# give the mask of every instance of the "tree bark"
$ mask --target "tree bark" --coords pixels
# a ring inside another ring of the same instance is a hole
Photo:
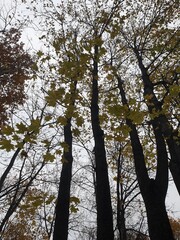
[[[17,148],[14,154],[13,153],[13,157],[11,159],[9,164],[6,169],[2,175],[0,179],[0,193],[1,193],[5,179],[7,178],[7,176],[12,168],[16,159],[18,155],[21,150],[21,148]]]
[[[165,204],[165,200],[161,195],[161,188],[162,187],[158,186],[157,181],[150,179],[147,187],[147,191],[145,195],[144,194],[144,198],[146,198],[145,202],[148,222],[149,234],[151,240],[174,240],[174,239],[170,225],[166,210]]]
[[[112,208],[111,203],[111,199],[109,182],[108,175],[108,168],[106,159],[106,155],[104,141],[104,135],[103,131],[100,126],[99,116],[98,95],[98,59],[97,61],[98,55],[98,46],[95,46],[94,51],[94,60],[93,73],[92,88],[91,111],[91,116],[92,128],[95,145],[94,150],[95,154],[96,172],[96,191],[97,197],[96,195],[97,213],[97,240],[114,240],[113,225]]]
[[[161,104],[158,100],[154,92],[154,88],[149,75],[148,73],[148,69],[144,66],[142,58],[139,53],[138,49],[134,47],[134,52],[137,58],[139,67],[141,71],[143,83],[144,85],[144,96],[147,97],[148,101],[146,101],[146,103],[148,107],[149,112],[152,114],[154,110],[158,113],[159,111],[159,115],[156,118],[158,125],[157,127],[161,129],[161,132],[168,146],[169,151],[171,158],[169,167],[175,184],[180,196],[180,140],[176,133],[173,129],[168,120],[165,114],[162,113],[162,109]],[[152,97],[148,98],[148,96]]]
[[[157,166],[156,175],[155,179],[150,179],[147,170],[143,150],[138,134],[135,124],[133,124],[132,120],[126,117],[126,123],[131,129],[130,133],[131,144],[134,157],[135,168],[140,189],[145,204],[147,215],[148,224],[150,239],[153,240],[174,240],[174,239],[170,225],[165,206],[165,199],[167,191],[168,183],[168,158],[167,154],[166,145],[160,129],[156,118],[152,123],[154,133],[156,142],[157,162]],[[128,104],[121,80],[122,79],[118,78],[118,85],[120,92],[122,100],[123,105],[129,106]]]
[[[54,229],[53,240],[67,240],[68,238],[68,232],[69,214],[70,194],[70,190],[72,174],[72,164],[73,160],[72,153],[72,136],[70,119],[67,124],[64,128],[64,134],[65,142],[68,146],[69,147],[68,152],[64,151],[63,158],[65,162],[63,163],[62,168],[60,180],[58,196],[56,208],[56,213]]]
[[[122,161],[121,151],[120,149],[120,153],[117,160],[117,187],[116,185],[117,191],[116,189],[117,193],[117,226],[119,233],[119,239],[122,240],[127,240],[126,228],[125,215],[125,202],[124,197],[123,182],[122,184],[119,180],[121,179]]]
[[[63,162],[60,179],[58,195],[56,207],[55,212],[55,223],[54,227],[53,240],[67,240],[68,238],[69,213],[70,197],[70,191],[72,175],[73,154],[72,153],[72,142],[73,136],[72,138],[71,121],[71,117],[67,118],[67,123],[64,127],[64,141],[68,148],[69,149],[64,149],[63,158]],[[74,83],[73,89],[71,93],[71,103],[74,107],[75,102],[74,95],[76,88],[77,81],[74,81],[73,85]]]

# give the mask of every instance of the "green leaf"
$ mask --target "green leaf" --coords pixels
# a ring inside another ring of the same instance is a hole
[[[56,149],[56,155],[61,155],[62,154],[62,150],[58,149],[57,151]]]
[[[32,201],[32,206],[36,207],[36,208],[42,205],[43,201],[42,199],[39,199],[35,200],[33,203]]]
[[[57,123],[59,123],[61,125],[65,126],[67,123],[67,118],[62,116],[61,116],[57,118]]]
[[[51,120],[52,118],[52,116],[50,115],[46,115],[45,118],[46,123],[47,122]]]
[[[80,203],[80,199],[74,196],[73,196],[71,197],[70,198],[70,203],[74,202],[75,204],[79,204]]]
[[[6,135],[11,135],[14,130],[11,126],[7,125],[7,126],[2,127],[2,133]]]
[[[37,54],[39,58],[43,56],[45,54],[43,52],[39,50],[37,53]]]
[[[27,142],[31,143],[36,144],[36,140],[35,136],[26,134],[25,138],[24,139],[25,142]]]
[[[41,142],[46,146],[44,147],[49,147],[51,143],[46,139]]]
[[[78,127],[81,127],[83,125],[84,121],[83,117],[82,116],[78,116],[76,119],[76,123]]]
[[[28,129],[30,133],[32,130],[33,132],[38,133],[39,132],[40,124],[40,120],[38,119],[33,119],[31,122],[31,124]]]
[[[49,205],[56,197],[54,195],[50,195],[46,201],[46,204]]]
[[[52,154],[48,152],[49,153],[46,153],[43,157],[46,162],[53,162],[55,158],[56,157]]]
[[[70,208],[71,213],[76,213],[80,210],[78,208],[73,205],[71,205]]]
[[[10,140],[4,139],[3,138],[0,142],[0,149],[4,149],[8,152],[14,149],[14,145],[12,144]]]
[[[23,133],[27,132],[27,128],[26,125],[24,125],[21,121],[21,123],[16,125],[17,129],[18,129],[17,133],[23,134]]]
[[[63,142],[59,144],[61,145],[61,146],[64,150],[64,152],[69,152],[69,145],[67,143]]]

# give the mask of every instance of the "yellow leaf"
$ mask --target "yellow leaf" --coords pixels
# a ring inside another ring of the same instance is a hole
[[[43,156],[45,161],[48,162],[53,162],[55,158],[56,157],[52,154],[48,152]]]

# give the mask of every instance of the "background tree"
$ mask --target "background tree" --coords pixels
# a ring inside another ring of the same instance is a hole
[[[23,46],[24,44],[20,42],[21,34],[19,30],[14,28],[5,30],[0,33],[0,89],[0,109],[1,113],[0,116],[1,128],[7,120],[9,112],[10,114],[16,106],[23,103],[25,99],[26,94],[25,93],[25,80],[29,79],[31,71],[32,64],[32,60],[29,54],[24,50]]]
[[[179,240],[180,238],[180,219],[178,219],[170,217],[170,222],[172,229],[172,230],[174,234],[175,240]]]

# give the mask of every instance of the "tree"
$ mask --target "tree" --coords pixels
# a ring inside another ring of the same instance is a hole
[[[135,168],[141,193],[146,207],[148,223],[149,228],[149,232],[151,239],[173,239],[172,233],[165,207],[165,197],[167,192],[168,180],[168,162],[167,153],[164,140],[161,135],[157,126],[153,126],[156,141],[157,153],[157,166],[156,175],[155,179],[149,178],[145,162],[142,145],[141,144],[136,127],[133,123],[131,119],[127,118],[126,120],[127,124],[130,128],[130,136],[132,148],[134,156]],[[124,90],[122,84],[121,79],[117,79],[119,80],[119,87],[122,100],[124,105],[128,106],[128,104]],[[158,229],[161,227],[162,230]]]
[[[68,227],[69,219],[70,197],[70,190],[72,174],[72,166],[73,162],[72,147],[72,139],[71,120],[72,116],[70,115],[73,115],[73,110],[71,114],[67,109],[67,114],[65,120],[66,122],[64,128],[64,144],[65,144],[62,158],[62,162],[63,166],[62,167],[60,181],[59,185],[59,189],[56,208],[56,214],[54,230],[53,239],[55,240],[62,239],[66,240],[68,237]],[[74,101],[75,97],[77,80],[72,80],[72,82],[70,86],[70,100],[69,104],[72,110],[74,107]]]
[[[48,195],[48,193],[35,188],[36,187],[30,187],[26,193],[25,197],[23,199],[19,205],[19,206],[18,210],[14,213],[14,215],[12,219],[8,221],[7,225],[3,234],[3,239],[19,239],[23,240],[28,239],[28,240],[39,239],[49,240],[49,234],[45,221],[47,221],[51,218],[48,216],[44,215],[44,220],[40,219],[37,219],[40,217],[43,207],[43,205],[47,205],[51,203],[53,201],[54,197],[53,195]]]
[[[174,234],[175,240],[179,240],[180,238],[180,219],[175,219],[177,218],[170,217],[170,222],[172,229],[172,230]]]
[[[174,103],[174,97],[177,93],[172,93],[175,89],[178,90],[178,67],[177,63],[178,59],[176,51],[179,45],[178,35],[178,31],[175,26],[176,25],[177,9],[177,2],[162,1],[161,3],[154,4],[154,8],[152,12],[149,8],[149,3],[144,3],[146,9],[142,9],[142,15],[145,21],[140,24],[135,21],[137,15],[135,12],[135,17],[133,22],[129,24],[129,27],[125,28],[121,31],[124,38],[133,53],[140,71],[144,89],[144,96],[149,112],[157,126],[160,130],[163,137],[166,141],[171,158],[169,166],[178,191],[180,193],[179,179],[180,173],[180,152],[178,132],[178,121],[177,115],[169,116],[170,106],[173,106],[174,110],[178,106],[178,102]],[[133,29],[132,33],[128,32]],[[171,23],[173,27],[169,27]],[[131,18],[133,18],[132,14]]]
[[[117,210],[116,208],[117,220],[117,226],[118,234],[117,232],[118,239],[126,240],[132,230],[139,232],[140,235],[142,230],[142,224],[135,225],[131,219],[129,222],[129,218],[133,219],[133,212],[132,208],[136,208],[136,215],[138,215],[139,222],[144,219],[141,206],[142,202],[142,198],[139,198],[140,193],[132,159],[132,157],[127,150],[130,146],[127,144],[123,146],[121,143],[116,143],[116,148],[109,150],[113,153],[109,156],[113,158],[112,167],[115,168],[115,160],[117,165],[116,168],[117,173],[114,179],[116,182],[116,195],[117,197],[116,204]]]
[[[20,104],[22,105],[25,99],[25,80],[30,79],[31,68],[33,63],[31,58],[29,54],[24,50],[23,45],[24,45],[20,40],[21,36],[21,32],[17,29],[11,28],[0,33],[0,51],[1,55],[0,58],[0,111],[1,111],[0,115],[0,119],[1,127],[4,125],[7,120],[10,113],[16,106]]]

